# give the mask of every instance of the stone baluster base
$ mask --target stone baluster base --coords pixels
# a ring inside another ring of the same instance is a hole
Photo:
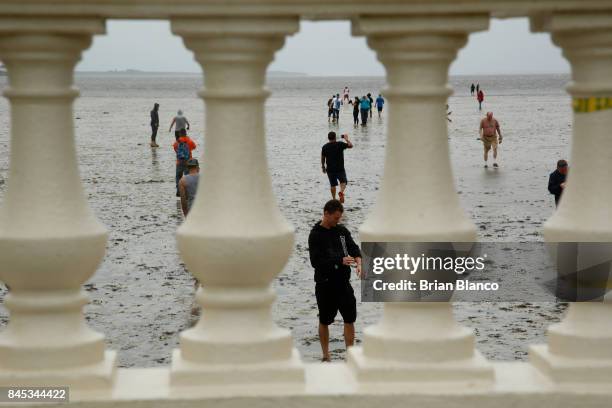
[[[419,389],[423,384],[446,382],[479,385],[488,385],[493,379],[492,367],[481,354],[476,350],[473,331],[458,325],[454,319],[451,308],[446,303],[386,303],[383,320],[375,326],[367,327],[364,331],[363,347],[352,347],[349,351],[349,363],[353,368],[359,382],[373,383],[375,388],[384,383],[384,387],[397,387],[397,383],[403,383],[402,387],[409,383]]]

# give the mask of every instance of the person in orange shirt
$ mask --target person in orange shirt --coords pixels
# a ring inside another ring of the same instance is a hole
[[[190,138],[187,135],[186,129],[181,129],[179,138],[174,142],[173,147],[177,157],[176,164],[176,175],[175,179],[176,185],[176,197],[180,197],[179,188],[179,182],[182,176],[188,173],[187,163],[192,157],[192,151],[196,149],[196,143]]]

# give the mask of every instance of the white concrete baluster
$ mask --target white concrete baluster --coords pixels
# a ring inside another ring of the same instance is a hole
[[[88,300],[80,285],[92,276],[104,255],[107,233],[88,207],[79,176],[74,139],[72,102],[79,93],[72,87],[74,67],[84,50],[90,46],[92,35],[104,32],[104,21],[97,19],[0,18],[0,58],[6,65],[9,77],[9,86],[4,93],[11,103],[11,152],[8,184],[0,214],[0,279],[11,288],[4,301],[10,312],[10,323],[0,334],[0,385],[68,385],[75,388],[104,387],[111,384],[115,367],[115,352],[105,351],[104,336],[90,329],[82,317],[82,307]]]
[[[286,263],[293,247],[293,230],[280,213],[272,192],[266,157],[264,119],[264,102],[269,93],[263,89],[267,67],[283,44],[285,36],[296,32],[299,26],[297,18],[237,18],[220,18],[177,19],[172,21],[172,31],[181,36],[204,70],[205,88],[201,93],[206,105],[204,153],[202,157],[202,174],[197,197],[189,216],[178,232],[178,244],[181,255],[189,269],[200,281],[203,289],[197,292],[197,300],[203,306],[202,318],[195,327],[180,334],[180,349],[174,351],[171,377],[173,385],[231,385],[268,384],[275,390],[278,383],[296,384],[299,388],[303,382],[303,369],[289,332],[276,326],[272,320],[270,308],[275,296],[270,284]]]
[[[369,46],[376,51],[387,72],[388,89],[384,93],[389,100],[388,131],[384,177],[375,207],[359,231],[363,242],[472,242],[476,240],[476,228],[464,215],[454,188],[448,148],[445,103],[452,90],[447,85],[449,67],[461,47],[466,44],[468,33],[488,28],[488,15],[451,16],[361,17],[353,23],[353,34],[367,36]],[[423,383],[427,382],[488,383],[493,376],[489,363],[475,350],[473,331],[459,326],[454,319],[451,303],[386,303],[381,322],[365,329],[363,347],[351,348],[348,360],[361,383],[378,382],[377,387],[384,386],[383,382]]]
[[[608,187],[612,174],[612,13],[603,12],[595,14],[557,14],[532,19],[532,30],[552,32],[553,41],[561,47],[572,68],[572,82],[568,90],[578,108],[589,107],[589,112],[574,112],[573,139],[568,182],[557,210],[544,226],[544,235],[547,242],[589,242],[612,243],[612,191]],[[612,379],[612,303],[572,303],[562,323],[551,325],[548,331],[548,345],[532,346],[531,359],[534,365],[556,382],[602,384],[609,389]],[[558,157],[551,157],[550,161],[553,166]],[[590,104],[583,101],[592,98]]]

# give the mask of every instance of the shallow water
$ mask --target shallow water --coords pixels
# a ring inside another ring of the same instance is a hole
[[[200,76],[136,76],[131,75],[79,75],[76,81],[82,96],[75,102],[75,125],[81,175],[92,209],[110,231],[106,257],[95,275],[85,286],[92,300],[84,309],[89,325],[106,334],[109,347],[118,350],[121,367],[167,365],[172,348],[178,347],[178,333],[190,325],[194,282],[179,259],[173,234],[183,219],[174,192],[174,154],[170,146],[173,138],[166,130],[175,111],[181,107],[192,124],[192,135],[200,147],[203,140],[203,104],[195,95],[201,84]],[[554,210],[553,200],[546,190],[547,179],[558,158],[568,157],[571,132],[570,101],[563,88],[569,77],[551,76],[454,77],[450,82],[457,92],[449,100],[452,121],[449,125],[449,139],[455,182],[463,208],[477,226],[482,240],[505,241],[539,241],[542,224]],[[307,239],[311,226],[319,219],[323,203],[329,198],[327,177],[320,172],[320,151],[329,130],[350,133],[356,147],[344,154],[349,182],[345,223],[358,239],[358,228],[374,203],[383,168],[386,120],[374,118],[367,128],[353,128],[351,109],[342,112],[339,126],[327,124],[325,104],[330,95],[349,84],[353,94],[378,93],[384,86],[384,78],[295,78],[270,78],[271,96],[267,103],[266,123],[268,156],[274,188],[282,213],[296,229],[296,244],[291,259],[274,283],[279,297],[272,311],[278,324],[292,330],[295,343],[306,361],[318,360],[317,314],[312,269],[308,262]],[[489,358],[500,360],[524,359],[529,343],[543,342],[546,325],[558,320],[565,305],[548,303],[461,304],[454,305],[458,320],[476,331],[478,348]],[[483,111],[494,110],[505,136],[500,149],[500,170],[482,169],[482,145],[476,139],[481,114],[467,87],[478,79],[486,94]],[[3,197],[8,169],[9,128],[8,105],[5,99],[0,100],[0,204]],[[358,307],[357,336],[358,343],[364,327],[379,320],[381,305],[360,303]],[[160,103],[159,149],[149,149],[149,112],[154,102]],[[341,323],[331,327],[331,348],[335,358],[344,358]],[[6,324],[8,311],[0,306],[0,325]],[[5,87],[5,78],[0,78],[0,86]]]

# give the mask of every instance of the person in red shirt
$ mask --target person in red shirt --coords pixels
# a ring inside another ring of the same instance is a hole
[[[482,90],[479,90],[477,94],[477,99],[479,103],[479,110],[482,110],[482,103],[484,100],[484,94]]]
[[[196,149],[196,143],[190,138],[187,135],[186,129],[181,129],[179,138],[174,142],[173,147],[177,157],[176,164],[176,175],[175,179],[176,185],[176,197],[180,197],[179,188],[179,182],[182,176],[188,173],[187,163],[192,157],[192,151]]]

